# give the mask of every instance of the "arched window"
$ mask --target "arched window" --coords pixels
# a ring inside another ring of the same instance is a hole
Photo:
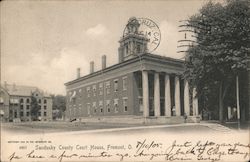
[[[26,100],[26,103],[30,103],[30,101],[28,97]]]
[[[48,103],[47,102],[46,98],[45,100],[44,98],[44,104]]]

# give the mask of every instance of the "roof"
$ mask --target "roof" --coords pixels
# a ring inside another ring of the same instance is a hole
[[[159,61],[175,63],[175,64],[179,64],[184,65],[184,60],[172,58],[158,55],[149,53],[145,53],[143,54],[135,57],[121,62],[108,67],[89,74],[73,80],[65,83],[66,86],[77,82],[85,79],[93,77],[102,73],[104,73],[110,70],[124,66],[126,66],[131,63],[145,59],[155,60]]]
[[[50,97],[50,95],[48,93],[44,92],[36,87],[30,86],[17,85],[13,84],[14,85],[6,84],[4,86],[0,86],[7,91],[9,95],[14,96],[31,96],[31,93],[37,91],[38,91],[43,94],[44,97]]]

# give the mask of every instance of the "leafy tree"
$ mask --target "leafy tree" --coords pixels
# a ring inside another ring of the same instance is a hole
[[[198,97],[203,96],[206,100],[207,104],[211,103],[210,107],[219,107],[219,119],[222,123],[224,119],[224,113],[225,101],[230,98],[230,94],[228,93],[231,87],[235,87],[235,79],[241,72],[246,70],[247,66],[247,55],[249,55],[250,49],[250,2],[246,0],[237,1],[235,0],[229,0],[224,4],[210,2],[202,7],[198,14],[194,15],[189,19],[188,24],[194,31],[196,34],[196,42],[198,43],[189,49],[186,58],[186,69],[185,76],[190,79],[192,85],[197,86],[197,93]]]
[[[58,118],[62,117],[63,114],[66,109],[66,97],[62,95],[52,95],[53,104],[52,108],[54,111],[53,116],[54,118]]]
[[[32,120],[37,120],[38,118],[39,106],[37,100],[32,93],[31,100],[31,116]]]

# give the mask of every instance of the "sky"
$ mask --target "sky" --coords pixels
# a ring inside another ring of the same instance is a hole
[[[179,21],[187,19],[198,11],[208,1],[194,0],[181,0],[177,1],[171,0],[159,0],[153,1],[146,0],[128,1],[87,1],[74,0],[32,1],[27,0],[23,1],[2,1],[0,5],[1,9],[1,84],[5,81],[10,84],[33,86],[37,87],[52,94],[66,94],[64,83],[76,79],[76,69],[81,67],[81,76],[89,74],[89,61],[95,61],[95,72],[101,68],[101,56],[105,54],[107,57],[107,67],[118,63],[118,54],[119,40],[130,17],[147,18],[151,19],[159,26],[161,34],[161,41],[159,47],[152,53],[164,56],[181,59],[184,57],[184,53],[177,53],[177,41],[183,38],[183,34],[178,32]]]

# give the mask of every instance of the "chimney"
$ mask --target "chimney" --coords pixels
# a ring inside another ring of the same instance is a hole
[[[91,61],[90,64],[90,74],[94,72],[94,61]]]
[[[80,78],[80,68],[77,68],[77,79]]]
[[[106,55],[103,55],[102,58],[102,69],[105,69],[106,67]]]

